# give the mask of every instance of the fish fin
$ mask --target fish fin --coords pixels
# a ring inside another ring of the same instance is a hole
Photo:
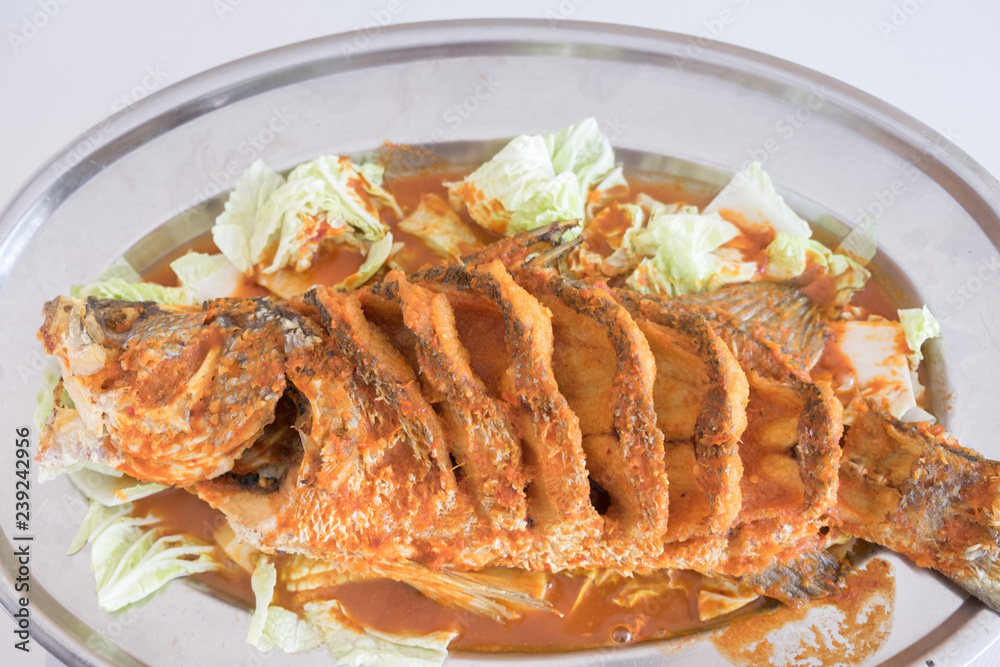
[[[798,359],[807,369],[815,364],[823,350],[829,331],[822,309],[807,296],[793,287],[777,283],[760,282],[734,285],[716,291],[685,295],[678,298],[681,302],[731,314],[747,330],[757,330],[770,340],[781,346],[786,353]]]

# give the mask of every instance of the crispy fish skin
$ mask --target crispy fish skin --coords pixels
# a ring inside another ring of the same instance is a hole
[[[785,546],[807,539],[822,527],[824,517],[836,501],[838,480],[837,473],[841,455],[839,443],[843,432],[841,405],[827,384],[813,382],[798,363],[783,353],[780,347],[755,330],[747,331],[738,319],[724,312],[687,305],[707,318],[729,347],[746,375],[750,389],[747,410],[748,424],[739,448],[745,474],[741,482],[742,506],[733,527],[728,534],[729,554],[716,568],[723,574],[738,575],[765,569],[773,557]]]
[[[663,437],[656,424],[653,396],[655,365],[649,346],[634,320],[606,289],[568,281],[551,271],[526,269],[515,272],[514,279],[551,312],[554,341],[553,367],[559,390],[579,418],[589,477],[609,493],[611,502],[604,517],[603,547],[607,563],[632,571],[646,567],[660,550],[668,521],[668,480],[664,463]]]
[[[1000,463],[983,459],[929,424],[903,424],[872,403],[861,404],[843,442],[839,406],[828,387],[805,374],[816,347],[801,331],[819,313],[788,288],[730,289],[724,294],[668,301],[609,291],[604,285],[579,285],[534,268],[513,269],[524,290],[501,262],[557,259],[563,228],[551,228],[482,252],[469,261],[421,273],[411,281],[396,273],[359,295],[320,289],[288,306],[268,299],[223,299],[192,307],[63,298],[48,303],[39,338],[63,363],[64,383],[78,408],[55,407],[42,438],[38,460],[51,467],[83,460],[105,463],[147,481],[187,485],[228,515],[244,539],[270,552],[297,551],[373,577],[418,568],[468,570],[496,564],[538,570],[590,567],[642,571],[648,567],[684,567],[723,574],[781,601],[825,594],[838,586],[844,563],[828,547],[844,532],[885,546],[941,572],[1000,612]],[[559,381],[559,359],[581,358],[578,350],[555,350],[554,307],[595,325],[611,343],[615,367],[605,382],[614,391],[579,401],[601,414],[575,415]],[[670,439],[691,438],[690,472],[711,508],[683,531],[662,520],[662,497],[683,484],[669,480]],[[588,466],[620,464],[631,480],[606,481],[636,507],[635,531],[609,527],[589,503]],[[674,345],[706,373],[696,384],[701,408],[658,397],[657,384],[689,367],[664,355]],[[301,445],[288,441],[289,413],[269,428],[281,395],[296,408]],[[612,434],[618,448],[603,460],[584,438]],[[633,535],[646,562],[624,559],[613,542]],[[658,460],[656,439],[669,432],[667,453]],[[798,313],[785,319],[767,314],[770,307]],[[375,323],[379,309],[399,323]],[[451,457],[467,470],[456,480]],[[822,320],[808,331],[823,335]]]
[[[507,268],[516,269],[523,267],[531,260],[550,251],[554,251],[558,254],[563,253],[568,246],[562,242],[565,234],[578,225],[578,220],[554,223],[512,236],[504,237],[475,252],[463,256],[458,262],[463,265],[485,265],[497,260]],[[423,272],[414,275],[414,280],[419,280]]]
[[[843,531],[901,553],[920,566],[936,569],[995,610],[1000,612],[1000,464],[963,447],[939,428],[927,423],[902,423],[869,399],[856,404],[856,416],[843,441],[844,456],[840,471],[840,490],[835,514]]]
[[[693,478],[706,500],[705,512],[691,510],[685,513],[689,518],[682,522],[673,517],[668,532],[668,541],[678,542],[691,538],[725,533],[735,519],[741,505],[740,481],[744,472],[739,454],[739,443],[747,424],[746,411],[748,392],[746,377],[727,347],[704,318],[662,300],[645,298],[623,290],[616,290],[615,295],[633,314],[653,348],[658,365],[656,382],[658,423],[670,447],[687,449],[688,441],[694,459]],[[685,460],[689,457],[682,452],[677,458]]]
[[[366,415],[371,425],[370,437],[356,439],[362,472],[368,480],[384,483],[391,492],[384,497],[386,516],[392,511],[398,532],[410,531],[414,537],[427,535],[432,540],[439,534],[448,535],[447,529],[438,523],[456,504],[456,486],[444,443],[444,431],[433,409],[423,397],[414,372],[405,359],[378,330],[366,320],[356,296],[325,289],[316,289],[306,295],[305,300],[322,311],[333,348],[352,366],[352,379],[361,390],[370,392],[370,412]],[[389,508],[394,505],[406,508],[406,518]],[[323,460],[335,468],[338,459],[330,457]]]
[[[95,438],[107,438],[121,459],[119,469],[138,478],[168,484],[184,484],[224,473],[273,418],[275,405],[285,388],[284,361],[286,347],[309,344],[310,336],[302,331],[294,315],[266,300],[222,300],[192,307],[62,297],[47,303],[39,336],[47,353],[58,356],[63,366],[64,384],[85,426]]]
[[[834,552],[830,547],[841,541],[847,541],[842,533],[835,528],[821,527],[820,531],[788,545],[770,561],[766,568],[753,570],[733,577],[738,582],[749,586],[759,594],[787,603],[808,598],[822,597],[835,593],[840,587],[851,568],[843,554]]]
[[[602,522],[589,500],[590,493],[579,421],[559,391],[552,366],[553,334],[548,315],[538,301],[517,284],[498,260],[483,265],[465,266],[455,264],[420,273],[413,280],[417,285],[446,294],[462,329],[462,317],[478,318],[476,325],[486,318],[475,313],[472,307],[492,309],[502,323],[502,350],[477,349],[482,354],[505,354],[510,362],[496,377],[486,381],[492,392],[511,406],[522,449],[527,477],[528,531],[523,545],[498,564],[529,569],[564,569],[587,564],[592,545],[600,538]],[[475,335],[490,335],[485,329],[472,329]],[[469,347],[475,342],[465,338],[463,345]]]
[[[355,296],[319,287],[292,304],[305,315],[317,318],[327,333],[321,346],[293,352],[288,358],[288,376],[309,404],[308,422],[300,425],[305,453],[297,475],[288,475],[275,495],[261,497],[240,493],[222,483],[199,484],[197,494],[227,514],[240,535],[268,551],[291,551],[342,562],[346,568],[363,573],[379,565],[412,561],[435,567],[454,561],[468,532],[460,529],[473,513],[457,490],[444,445],[444,431],[432,407],[423,399],[415,374],[401,353],[364,317],[360,303]]]
[[[525,480],[519,444],[515,436],[508,405],[491,397],[482,381],[470,367],[468,351],[459,342],[454,313],[445,296],[410,283],[400,271],[392,271],[381,281],[360,294],[363,304],[373,299],[382,300],[398,309],[402,322],[413,336],[415,360],[421,376],[430,386],[448,431],[447,446],[458,470],[462,473],[459,480],[495,531],[523,532],[526,528]]]
[[[678,302],[727,314],[739,321],[745,330],[758,332],[781,347],[782,351],[793,361],[807,369],[812,367],[821,355],[830,333],[829,327],[820,307],[808,296],[791,286],[776,283],[760,282],[728,286],[717,291],[685,295],[678,298]]]

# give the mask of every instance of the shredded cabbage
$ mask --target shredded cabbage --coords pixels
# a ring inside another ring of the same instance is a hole
[[[248,643],[265,652],[277,648],[287,653],[307,651],[324,644],[339,664],[365,666],[379,665],[389,667],[428,667],[441,665],[447,655],[447,646],[456,633],[448,631],[433,632],[426,635],[397,635],[368,628],[350,616],[341,603],[335,600],[307,602],[304,606],[304,618],[294,612],[272,603],[277,582],[277,571],[273,563],[263,554],[256,557],[251,581],[256,603],[247,638]]]

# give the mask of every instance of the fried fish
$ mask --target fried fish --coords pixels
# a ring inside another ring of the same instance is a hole
[[[225,513],[239,537],[266,552],[300,553],[357,574],[428,580],[496,565],[527,570],[604,569],[626,574],[685,567],[740,580],[779,600],[825,593],[836,587],[844,562],[829,546],[848,535],[874,541],[944,573],[997,610],[998,466],[959,446],[927,424],[903,425],[873,405],[860,406],[845,436],[840,405],[828,386],[807,374],[827,335],[824,313],[794,288],[778,285],[744,285],[673,300],[638,295],[597,282],[575,283],[548,267],[566,252],[563,224],[498,241],[475,255],[408,277],[397,271],[355,293],[319,287],[291,300],[219,299],[194,308],[59,297],[46,305],[40,339],[63,366],[63,383],[76,408],[57,405],[42,437],[39,459],[45,466],[83,460],[103,463],[144,480],[186,487]]]

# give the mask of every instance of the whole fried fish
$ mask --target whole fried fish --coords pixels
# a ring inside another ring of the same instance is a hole
[[[319,287],[291,300],[221,299],[193,308],[60,297],[48,303],[39,337],[64,368],[62,382],[76,407],[56,406],[42,437],[38,461],[51,467],[92,460],[145,480],[184,486],[224,512],[241,538],[268,553],[297,552],[359,574],[427,578],[497,565],[532,570],[595,568],[629,573],[681,567],[741,580],[781,600],[835,589],[844,562],[826,547],[848,534],[881,544],[948,575],[997,610],[999,464],[981,459],[925,425],[902,425],[873,405],[857,407],[855,423],[844,432],[840,405],[826,384],[808,375],[827,335],[822,312],[792,287],[756,283],[668,301],[598,284],[573,282],[551,268],[569,246],[561,242],[564,224],[502,240],[458,262],[407,277],[396,270],[361,291],[348,293]]]

